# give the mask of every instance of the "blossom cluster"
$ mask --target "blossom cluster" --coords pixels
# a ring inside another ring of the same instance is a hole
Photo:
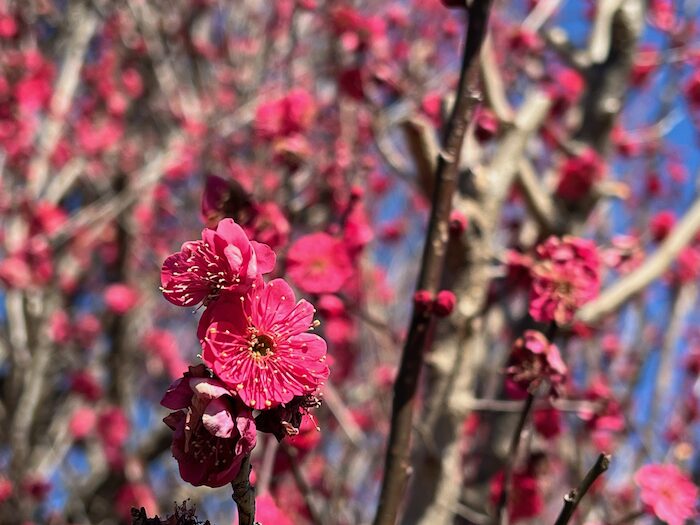
[[[164,262],[161,274],[163,295],[173,304],[185,307],[204,306],[198,329],[203,364],[193,367],[172,384],[162,401],[163,405],[175,411],[163,420],[174,431],[172,451],[179,464],[181,477],[194,485],[221,486],[232,481],[238,473],[243,459],[256,445],[256,430],[271,432],[279,438],[298,433],[303,414],[317,404],[316,395],[329,374],[326,358],[326,341],[311,331],[316,324],[314,307],[304,299],[297,301],[292,287],[281,278],[266,281],[263,276],[274,270],[276,255],[268,245],[250,240],[244,229],[231,218],[224,218],[213,228],[205,228],[201,239],[184,243],[180,251],[169,256]]]
[[[577,309],[597,295],[600,287],[599,260],[596,245],[590,240],[569,236],[561,238],[552,236],[536,248],[537,259],[532,268],[532,296],[529,309],[530,315],[538,322],[555,322],[560,326],[571,322]]]

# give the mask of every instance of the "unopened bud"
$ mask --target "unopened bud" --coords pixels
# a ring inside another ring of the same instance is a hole
[[[454,236],[459,236],[467,229],[468,225],[468,218],[462,213],[456,210],[453,210],[450,215],[449,220],[449,226],[450,234]]]
[[[432,293],[427,290],[417,290],[413,296],[414,306],[417,311],[422,312],[426,312],[430,311],[433,305],[433,297]]]
[[[433,306],[435,314],[439,317],[445,317],[451,314],[456,304],[456,297],[452,291],[446,290],[441,290],[437,295]]]

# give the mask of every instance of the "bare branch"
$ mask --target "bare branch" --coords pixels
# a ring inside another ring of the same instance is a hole
[[[73,30],[67,43],[65,57],[50,104],[50,115],[44,123],[38,138],[37,152],[31,162],[29,169],[30,176],[29,187],[31,195],[38,197],[44,189],[48,176],[50,158],[61,135],[67,114],[79,81],[80,73],[88,45],[97,27],[98,17],[94,11],[82,2],[73,2],[68,16],[73,26]]]
[[[493,48],[492,38],[488,34],[481,49],[481,71],[484,87],[485,98],[487,102],[501,121],[511,123],[514,117],[513,111],[506,97],[506,94],[502,78],[498,69],[498,63]]]
[[[612,20],[615,13],[619,8],[624,0],[602,0],[596,3],[596,13],[590,37],[588,52],[589,58],[594,65],[603,62],[609,54],[611,42],[611,32]]]
[[[517,176],[517,181],[525,199],[527,205],[530,212],[542,231],[551,233],[562,231],[564,226],[561,221],[560,217],[560,213],[556,206],[555,202],[542,186],[535,173],[532,165],[524,156],[520,161]]]
[[[515,119],[514,126],[503,138],[491,164],[488,168],[490,188],[490,193],[492,197],[494,210],[500,210],[501,205],[509,190],[513,179],[516,174],[528,140],[532,134],[546,118],[551,102],[548,96],[540,91],[532,91],[526,97],[521,106]]]
[[[418,116],[414,116],[401,122],[401,128],[405,137],[416,168],[419,186],[425,195],[432,195],[434,188],[434,176],[438,153],[439,148],[432,124],[424,118]]]
[[[572,517],[578,505],[581,500],[598,477],[608,470],[610,462],[611,456],[604,454],[600,454],[596,462],[578,487],[567,494],[564,498],[564,506],[554,525],[566,525]]]
[[[700,199],[697,199],[677,225],[654,253],[650,255],[642,265],[632,272],[619,280],[604,291],[593,301],[583,306],[577,315],[578,320],[588,324],[595,324],[607,315],[613,312],[659,277],[666,271],[677,256],[694,238],[700,228]]]
[[[443,145],[437,163],[432,208],[427,231],[417,288],[435,292],[441,279],[448,237],[447,224],[456,187],[462,148],[467,129],[480,94],[478,89],[479,77],[479,52],[487,30],[491,0],[475,0],[468,9],[468,24],[456,101],[446,127]],[[377,512],[374,521],[374,525],[393,525],[396,521],[408,478],[410,458],[410,439],[413,422],[413,411],[420,373],[423,363],[423,353],[428,340],[432,319],[428,313],[414,309],[401,359],[401,363],[395,384],[390,433],[386,453],[384,474]]]

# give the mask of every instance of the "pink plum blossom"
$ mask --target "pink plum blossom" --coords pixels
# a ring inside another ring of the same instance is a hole
[[[207,303],[223,291],[244,292],[263,274],[271,272],[275,263],[275,254],[268,246],[254,241],[250,241],[242,228],[231,219],[227,218],[218,223],[216,230],[206,229],[202,232],[202,241],[190,241],[183,244],[181,251],[170,256],[164,262],[161,274],[162,290],[166,299],[177,306],[191,306],[201,303]]]
[[[323,384],[329,372],[326,360],[326,343],[321,337],[307,332],[314,326],[313,318],[315,310],[311,304],[303,299],[297,302],[293,290],[283,279],[276,279],[260,287],[252,288],[247,295],[220,300],[208,308],[200,321],[199,334],[203,350],[202,359],[226,385],[238,394],[245,404],[253,408],[262,409],[289,402],[293,397],[314,393]]]

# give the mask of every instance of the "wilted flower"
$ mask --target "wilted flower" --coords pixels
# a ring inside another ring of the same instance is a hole
[[[280,441],[286,437],[293,437],[299,435],[305,415],[308,422],[312,418],[308,416],[310,409],[317,408],[321,405],[320,399],[312,395],[306,395],[304,396],[297,396],[289,402],[261,412],[256,418],[256,424],[259,431],[273,434]]]
[[[244,457],[251,452],[256,443],[256,427],[250,410],[242,405],[234,398],[226,385],[217,379],[210,377],[203,365],[193,367],[170,386],[161,402],[163,406],[177,411],[168,415],[163,421],[174,431],[172,447],[172,454],[178,462],[181,478],[196,486],[218,487],[230,483],[237,475]]]
[[[216,228],[217,224],[225,218],[232,218],[238,223],[245,224],[250,220],[253,210],[251,197],[239,183],[231,178],[227,180],[214,175],[208,175],[206,181],[201,202],[201,218],[208,228]]]

